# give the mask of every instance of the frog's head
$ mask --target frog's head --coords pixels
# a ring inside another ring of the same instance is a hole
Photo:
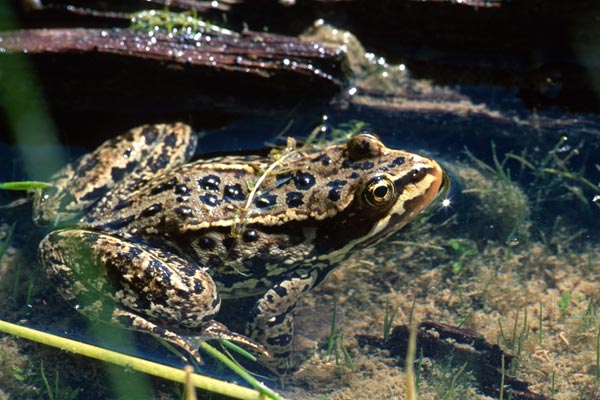
[[[350,250],[370,245],[396,232],[426,209],[440,193],[445,193],[448,186],[448,178],[437,162],[424,156],[404,151],[387,148],[374,134],[362,133],[353,137],[336,152],[332,152],[331,163],[336,165],[329,171],[337,171],[325,185],[337,190],[337,195],[332,196],[332,189],[328,194],[329,201],[338,198],[337,213],[318,229],[316,236],[316,245],[324,254],[333,252],[342,256]],[[341,182],[347,182],[342,187]]]

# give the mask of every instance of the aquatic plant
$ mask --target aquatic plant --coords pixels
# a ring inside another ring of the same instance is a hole
[[[0,331],[44,344],[117,365],[176,382],[185,383],[187,379],[196,387],[212,392],[240,399],[264,399],[265,396],[275,400],[282,400],[282,397],[246,372],[238,367],[233,361],[206,342],[200,343],[200,349],[218,360],[248,382],[254,389],[245,388],[231,383],[200,375],[187,373],[183,370],[160,364],[128,355],[51,334],[33,329],[17,325],[0,320]]]
[[[567,315],[569,306],[571,302],[571,292],[569,291],[565,291],[561,296],[560,300],[556,303],[559,308],[560,312],[563,316]]]
[[[383,338],[384,340],[388,340],[393,324],[395,316],[396,316],[396,310],[392,311],[390,311],[390,307],[389,298],[387,298],[386,301],[385,307],[385,311],[383,327]]]
[[[510,336],[506,335],[501,320],[498,320],[499,332],[498,342],[502,344],[511,352],[514,357],[511,363],[511,374],[515,376],[520,366],[521,353],[523,349],[523,345],[529,338],[530,330],[528,322],[528,316],[527,307],[524,307],[524,314],[522,324],[519,324],[519,310],[517,307],[513,323],[512,332]]]
[[[492,141],[492,151],[493,165],[489,165],[478,158],[465,147],[465,153],[475,168],[467,166],[456,168],[456,174],[465,187],[461,192],[473,198],[474,203],[467,217],[473,216],[468,222],[470,233],[479,238],[499,240],[509,245],[518,244],[520,240],[529,237],[530,217],[530,207],[528,198],[521,188],[512,180],[510,171],[506,166],[507,158],[500,162],[497,156],[495,145]]]
[[[337,302],[335,298],[333,300],[333,307],[331,324],[330,331],[328,338],[326,352],[329,355],[334,355],[335,359],[336,366],[340,366],[340,351],[342,354],[344,359],[344,363],[345,367],[352,371],[354,370],[354,366],[352,358],[345,346],[343,338],[343,333],[337,333],[336,325],[337,313]]]

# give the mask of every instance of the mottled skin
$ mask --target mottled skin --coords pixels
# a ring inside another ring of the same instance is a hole
[[[320,149],[304,148],[275,152],[266,157],[244,157],[230,156],[187,163],[195,148],[195,137],[185,124],[142,126],[112,140],[54,175],[54,188],[37,196],[35,219],[40,224],[54,224],[54,229],[41,241],[39,253],[42,263],[63,297],[77,305],[78,310],[93,318],[152,333],[181,346],[198,358],[197,348],[198,340],[226,338],[243,343],[266,355],[263,345],[272,356],[264,362],[278,373],[285,373],[292,340],[292,311],[300,297],[321,282],[329,272],[355,249],[370,245],[398,230],[430,204],[442,188],[443,172],[435,161],[415,154],[387,148],[372,134],[359,134],[344,144]],[[236,299],[258,297],[248,321],[248,338],[230,331],[212,319],[219,311],[220,299]],[[250,199],[250,189],[269,167],[273,167]]]

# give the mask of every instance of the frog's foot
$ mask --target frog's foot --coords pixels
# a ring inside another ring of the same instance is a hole
[[[223,324],[212,319],[211,321],[207,321],[203,328],[201,336],[200,335],[201,340],[228,340],[235,343],[243,345],[262,355],[264,358],[270,358],[270,355],[264,346],[251,339],[246,336],[231,331]]]
[[[270,357],[264,346],[255,342],[243,335],[232,332],[224,325],[214,320],[207,321],[202,327],[200,335],[188,336],[180,335],[143,318],[138,315],[122,309],[114,309],[111,321],[113,323],[137,331],[146,332],[180,347],[189,353],[200,366],[204,364],[198,350],[199,343],[209,340],[229,340],[236,343],[241,344],[255,351],[265,357]],[[187,361],[183,356],[183,362]]]
[[[111,322],[117,325],[130,329],[143,332],[146,332],[180,347],[189,353],[199,365],[203,365],[204,363],[194,342],[187,339],[165,328],[159,326],[152,322],[147,320],[140,316],[125,310],[116,308],[113,311]],[[187,362],[186,358],[182,356],[182,361]]]

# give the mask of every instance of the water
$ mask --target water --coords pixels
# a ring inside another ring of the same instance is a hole
[[[404,354],[367,345],[358,335],[384,336],[386,321],[393,326],[428,321],[472,329],[489,344],[498,344],[506,353],[505,374],[491,375],[490,395],[520,398],[515,385],[500,389],[500,381],[510,374],[530,384],[521,390],[556,399],[591,399],[598,390],[598,317],[600,257],[598,222],[600,218],[599,120],[597,114],[569,113],[559,108],[529,109],[513,90],[484,85],[445,87],[411,77],[408,70],[384,62],[372,62],[364,77],[357,73],[357,80],[330,105],[310,104],[310,98],[302,98],[295,109],[266,116],[249,112],[214,115],[168,112],[152,118],[184,119],[202,133],[200,152],[218,153],[261,148],[268,144],[281,144],[286,136],[306,137],[317,124],[324,123],[325,131],[350,130],[360,124],[377,133],[386,145],[424,153],[440,161],[453,178],[453,188],[444,202],[431,211],[428,220],[414,224],[379,246],[357,253],[300,303],[297,312],[295,361],[303,360],[303,368],[280,387],[276,381],[269,382],[289,398],[365,399],[406,397]],[[123,339],[121,329],[106,327],[88,330],[86,320],[60,300],[35,263],[35,246],[42,234],[28,220],[28,205],[2,212],[3,220],[17,220],[16,232],[0,266],[0,317],[10,321],[181,366],[181,361],[146,334]],[[96,362],[5,336],[0,342],[0,389],[16,398],[44,397],[49,390],[43,381],[59,377],[60,396],[81,398],[169,396],[178,399],[179,388],[162,381],[150,386],[147,376],[119,368],[107,368]],[[101,139],[86,135],[88,123],[92,132],[103,131],[108,137],[140,122],[142,115],[122,113],[114,121],[77,118],[69,124],[64,113],[54,121],[59,140],[71,145],[56,147],[49,138],[17,145],[7,137],[17,131],[6,106],[0,150],[1,180],[48,179],[52,172],[50,165],[63,163],[98,145]],[[466,345],[455,351],[426,352],[415,361],[419,398],[482,398],[486,389],[478,372],[485,369],[486,355],[478,352],[473,360],[465,355]],[[201,372],[232,379],[232,375],[213,362]],[[4,204],[15,199],[16,195],[1,193]],[[332,333],[334,340],[329,354],[326,349]],[[364,54],[367,61],[381,58]],[[331,329],[335,303],[335,326]]]

